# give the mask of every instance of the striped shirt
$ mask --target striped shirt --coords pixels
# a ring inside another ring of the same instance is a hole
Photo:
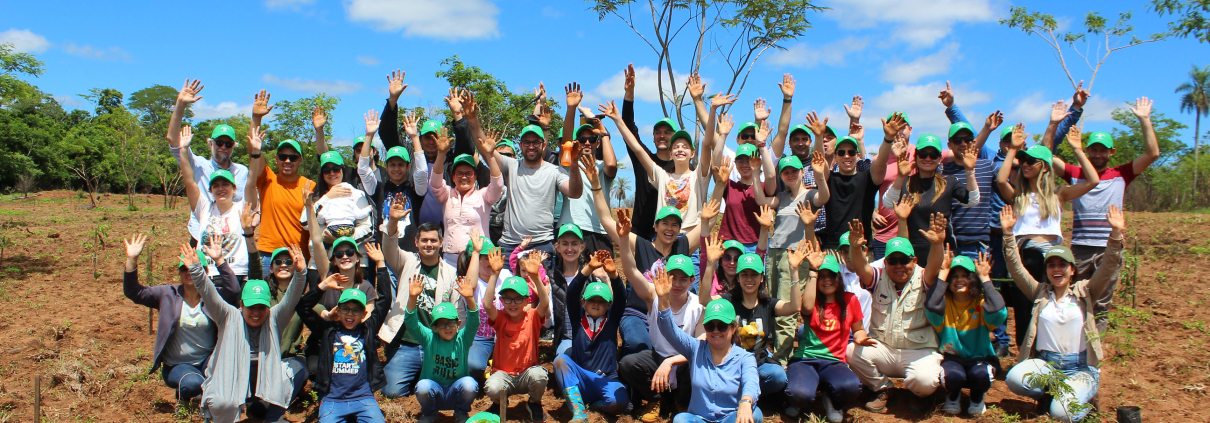
[[[1072,201],[1073,209],[1073,224],[1072,245],[1105,247],[1112,229],[1106,217],[1110,204],[1121,208],[1126,187],[1136,178],[1133,167],[1133,162],[1128,162],[1116,167],[1105,169],[1099,172],[1100,181],[1097,186],[1087,193]],[[1084,182],[1082,168],[1068,163],[1065,167],[1066,175],[1065,180],[1071,184]]]
[[[994,171],[995,167],[989,157],[990,149],[984,148],[979,153],[975,167],[975,175],[980,195],[978,204],[970,207],[965,207],[956,200],[953,201],[953,210],[950,221],[957,243],[990,242],[990,226],[989,211],[991,206],[992,186],[995,175]],[[942,173],[948,176],[953,174],[961,183],[965,184],[965,168],[955,162],[943,164]]]

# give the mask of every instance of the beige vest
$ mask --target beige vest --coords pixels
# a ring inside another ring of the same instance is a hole
[[[937,349],[938,343],[935,332],[926,317],[926,302],[927,292],[922,282],[923,268],[917,265],[910,280],[904,287],[901,295],[897,295],[894,283],[890,278],[888,272],[884,270],[874,288],[871,321],[872,337],[891,348],[902,349]]]

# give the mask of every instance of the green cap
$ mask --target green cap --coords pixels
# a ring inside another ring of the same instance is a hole
[[[356,137],[355,136],[353,144],[355,148],[358,144],[360,144],[364,143],[365,139],[365,135],[360,135]]]
[[[1094,144],[1100,144],[1110,149],[1114,148],[1113,139],[1109,133],[1101,131],[1089,133],[1089,139],[1086,145],[1090,146]]]
[[[496,247],[489,238],[484,236],[480,236],[481,245],[481,249],[479,251],[479,255],[485,255],[490,254],[491,250]],[[469,240],[465,251],[469,252],[473,252],[473,240]]]
[[[479,412],[472,416],[465,423],[500,423],[500,418],[495,414],[488,412]]]
[[[1053,154],[1049,148],[1041,145],[1035,145],[1030,147],[1024,151],[1025,154],[1035,158],[1043,162],[1050,167]]]
[[[833,127],[829,125],[826,125],[826,130],[831,132],[834,137],[839,138],[842,136],[842,133],[838,131]]]
[[[401,146],[394,146],[387,150],[385,159],[388,161],[392,158],[398,157],[404,161],[410,163],[410,154],[407,149]]]
[[[578,136],[582,131],[586,130],[590,131],[590,135],[592,135],[591,132],[594,128],[592,125],[587,124],[583,124],[578,127],[577,128],[573,134],[574,136],[578,138]]]
[[[277,257],[279,254],[286,253],[287,256],[290,256],[289,251],[291,250],[287,247],[281,247],[274,250],[270,258],[271,260]]]
[[[425,135],[429,133],[437,133],[442,126],[441,122],[436,120],[430,119],[424,122],[419,129],[419,133],[421,136]]]
[[[843,136],[838,139],[836,143],[836,148],[839,148],[840,144],[845,143],[849,143],[860,150],[856,139],[850,136]]]
[[[505,291],[511,290],[524,297],[529,297],[529,290],[527,282],[522,277],[514,276],[510,276],[504,280],[499,292],[503,293]]]
[[[703,323],[708,323],[712,321],[718,321],[727,324],[733,323],[737,317],[733,306],[729,300],[720,298],[709,302],[706,306],[703,316]]]
[[[658,126],[662,124],[667,125],[675,132],[680,130],[679,126],[675,121],[670,118],[662,118],[653,125],[653,129]]]
[[[282,147],[290,147],[300,154],[302,154],[302,149],[298,142],[292,139],[288,139],[278,144],[276,149],[280,154]]]
[[[737,129],[736,134],[742,134],[744,130],[751,128],[755,131],[759,131],[759,125],[752,121],[748,121],[740,124]]]
[[[744,270],[752,270],[758,273],[763,274],[765,270],[765,267],[761,256],[753,253],[747,253],[740,256],[737,261],[737,273],[738,273]]]
[[[810,138],[812,134],[811,130],[807,125],[803,124],[799,124],[792,126],[788,132],[789,135],[792,135],[796,131],[802,131]]]
[[[581,240],[584,238],[581,230],[579,226],[573,223],[568,223],[561,226],[558,231],[557,238],[561,238],[564,234],[571,233]]]
[[[957,255],[952,259],[951,264],[951,268],[956,268],[960,267],[965,269],[972,273],[976,273],[976,268],[974,263],[971,258],[963,255]]]
[[[915,257],[914,249],[911,243],[907,238],[899,237],[895,237],[886,242],[885,256],[888,257],[893,253],[901,253],[910,257]]]
[[[834,255],[828,254],[830,255],[826,255],[823,262],[818,270],[828,270],[838,274],[840,273],[840,268],[839,263],[837,259]]]
[[[530,125],[524,126],[518,136],[518,140],[524,137],[525,134],[529,133],[533,133],[541,139],[545,139],[543,130],[538,125]]]
[[[343,236],[338,238],[333,242],[329,251],[329,258],[333,257],[337,248],[342,244],[348,244],[352,246],[355,251],[358,247],[356,241],[352,238],[347,236]]]
[[[803,165],[800,159],[793,155],[788,155],[781,158],[778,163],[778,171],[779,173],[787,167],[792,167],[799,170],[803,169]]]
[[[655,220],[657,222],[665,218],[670,216],[674,216],[683,222],[683,218],[681,213],[679,209],[673,206],[666,206],[659,209],[656,215]]]
[[[367,301],[365,293],[355,287],[351,289],[344,289],[338,300],[338,304],[342,304],[351,301],[353,301],[365,306]]]
[[[223,169],[215,169],[211,174],[209,182],[212,185],[216,179],[225,179],[233,185],[235,185],[235,181],[233,176],[231,172],[227,170]]]
[[[742,252],[745,251],[745,246],[740,242],[736,240],[728,240],[723,243],[723,250],[725,251],[731,249],[736,249]]]
[[[452,163],[455,168],[460,164],[465,164],[471,166],[473,170],[476,166],[474,159],[470,154],[460,154],[454,159]]]
[[[330,151],[323,153],[320,157],[320,165],[321,169],[325,166],[331,164],[343,167],[344,163],[343,157],[336,151]]]
[[[1048,260],[1052,257],[1058,257],[1074,265],[1076,263],[1070,248],[1062,245],[1058,245],[1050,248],[1045,254],[1044,261]]]
[[[973,137],[975,134],[975,132],[969,123],[962,121],[952,123],[949,129],[948,135],[948,139],[952,139],[958,131],[963,130],[968,130]]]
[[[198,255],[199,263],[203,266],[208,266],[208,260],[201,248],[196,250],[197,257]],[[182,259],[181,261],[178,257],[178,262],[177,267],[179,268],[185,266]]]
[[[215,127],[212,131],[210,138],[215,140],[221,136],[226,136],[232,139],[233,141],[237,139],[235,130],[232,126],[225,124],[220,124]]]
[[[669,142],[669,146],[673,145],[678,139],[685,139],[689,144],[691,149],[695,149],[694,142],[690,134],[686,131],[678,130],[671,137]]]
[[[518,149],[515,143],[511,140],[503,139],[494,146],[494,148],[498,148],[502,146],[506,146],[513,150],[515,154]],[[484,413],[479,413],[482,414]]]
[[[751,144],[742,144],[737,148],[736,153],[736,158],[744,156],[752,158],[755,158],[757,153],[757,149],[755,145]]]
[[[665,265],[665,269],[668,273],[674,270],[678,270],[686,275],[692,277],[696,276],[696,269],[689,257],[681,254],[670,256]]]
[[[612,302],[612,294],[610,291],[610,287],[604,283],[600,282],[593,282],[586,287],[582,296],[583,300],[590,300],[594,298],[600,298],[607,302]]]
[[[455,304],[448,302],[444,302],[434,307],[431,314],[432,320],[434,323],[438,320],[442,319],[457,320],[459,319],[458,313]]]
[[[850,242],[849,239],[850,235],[850,231],[846,231],[846,232],[842,234],[839,240],[839,246],[843,247],[846,246],[850,246]]]
[[[1011,141],[1011,138],[1014,127],[1013,125],[1009,125],[1002,129],[1000,135],[1000,139],[1002,140],[1008,137]]]
[[[270,306],[270,289],[268,284],[264,280],[254,279],[246,282],[241,294],[241,299],[243,307],[249,307],[259,305]]]
[[[934,135],[930,134],[924,134],[918,138],[915,149],[917,151],[930,147],[936,149],[939,154],[943,151],[941,142],[939,138]]]
[[[886,120],[889,122],[893,117],[895,113],[899,113],[902,117],[905,123],[909,126],[911,126],[911,123],[909,119],[907,114],[903,112],[891,112],[893,113],[887,115]]]

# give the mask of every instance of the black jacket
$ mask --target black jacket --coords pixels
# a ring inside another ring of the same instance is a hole
[[[312,289],[300,299],[296,307],[298,315],[309,330],[323,335],[316,338],[320,344],[317,349],[319,357],[317,371],[312,382],[312,387],[321,399],[325,397],[329,391],[333,359],[332,347],[335,340],[336,332],[344,328],[338,323],[322,319],[313,309],[323,297],[323,290]],[[362,325],[367,371],[372,391],[380,390],[386,383],[385,375],[377,354],[378,342],[377,333],[393,303],[393,291],[388,283],[379,283],[376,288],[378,296],[374,304],[374,309]],[[389,281],[389,276],[386,267],[378,267],[378,281]]]

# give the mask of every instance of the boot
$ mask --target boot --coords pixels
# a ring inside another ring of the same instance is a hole
[[[572,412],[572,418],[568,423],[588,423],[588,418],[586,411],[587,409],[584,403],[581,395],[578,386],[572,386],[564,389],[566,400],[569,407]]]

